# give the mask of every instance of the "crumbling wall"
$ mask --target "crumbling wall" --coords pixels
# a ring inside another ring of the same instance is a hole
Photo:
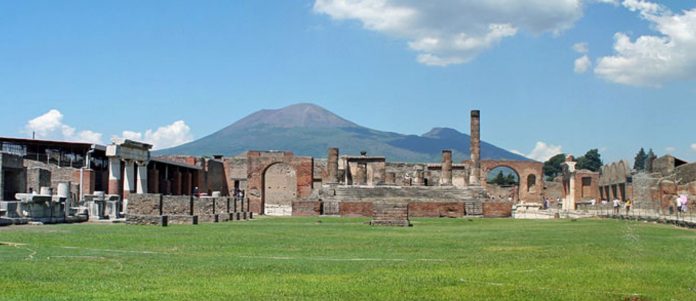
[[[493,202],[489,201],[483,203],[483,213],[484,217],[508,217],[512,216],[512,210],[513,202]]]

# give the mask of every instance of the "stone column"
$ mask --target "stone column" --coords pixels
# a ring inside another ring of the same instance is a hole
[[[193,185],[193,176],[191,171],[188,171],[186,174],[186,180],[184,183],[185,187],[182,189],[185,189],[183,194],[186,195],[192,195]]]
[[[137,162],[137,186],[136,191],[139,195],[140,194],[148,193],[148,173],[147,168],[148,162],[146,161],[144,162]]]
[[[337,148],[329,148],[328,151],[328,157],[327,172],[328,176],[327,183],[337,183],[339,182],[338,175],[338,165],[339,149]]]
[[[148,169],[148,192],[151,193],[159,193],[160,191],[159,171],[153,166],[153,169]]]
[[[452,186],[452,150],[442,150],[442,162],[440,180],[440,186]]]
[[[109,171],[108,190],[108,194],[113,194],[118,195],[120,191],[121,169],[121,162],[119,158],[115,157],[109,157]],[[39,188],[34,188],[37,189]]]
[[[480,160],[480,110],[471,110],[471,133],[470,137],[471,139],[470,143],[471,165],[471,172],[469,180],[469,185],[480,185],[480,169],[481,165]]]
[[[182,176],[181,172],[177,169],[178,170],[175,170],[173,174],[172,193],[174,195],[181,195],[182,189]]]
[[[135,186],[135,171],[134,162],[130,160],[126,160],[125,162],[124,160],[125,166],[124,170],[123,193],[123,199],[127,199],[129,194],[134,190]]]

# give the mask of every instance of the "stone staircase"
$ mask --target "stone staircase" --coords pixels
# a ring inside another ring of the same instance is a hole
[[[408,203],[404,202],[378,202],[373,204],[373,218],[370,223],[372,226],[394,226],[407,227],[411,226],[408,216]]]

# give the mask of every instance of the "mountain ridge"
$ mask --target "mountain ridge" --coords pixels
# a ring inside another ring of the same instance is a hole
[[[363,150],[372,155],[385,156],[389,162],[440,162],[442,149],[453,149],[453,159],[457,161],[469,159],[470,136],[454,129],[442,127],[436,127],[421,135],[406,135],[398,133],[380,131],[361,126],[337,115],[317,105],[309,103],[300,103],[277,109],[266,109],[257,111],[218,131],[197,140],[175,147],[156,151],[154,155],[187,155],[206,156],[219,155],[234,156],[250,150],[285,150],[292,151],[297,155],[325,158],[328,147],[338,147],[342,154],[358,154]],[[481,159],[524,160],[530,160],[486,142],[481,142]]]

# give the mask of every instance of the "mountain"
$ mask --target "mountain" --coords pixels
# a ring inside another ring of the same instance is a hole
[[[236,155],[249,150],[291,150],[297,155],[311,156],[325,159],[328,147],[338,147],[341,154],[357,155],[362,151],[367,151],[368,155],[385,156],[389,162],[441,162],[441,150],[452,149],[454,161],[469,159],[469,149],[470,137],[453,129],[447,128],[435,128],[420,136],[378,131],[360,126],[314,104],[296,104],[281,109],[271,110],[261,110],[246,117],[215,133],[192,142],[172,148],[156,151],[154,155],[171,155],[175,154],[204,156],[219,155]],[[529,160],[523,157],[482,141],[481,146],[481,159]]]

